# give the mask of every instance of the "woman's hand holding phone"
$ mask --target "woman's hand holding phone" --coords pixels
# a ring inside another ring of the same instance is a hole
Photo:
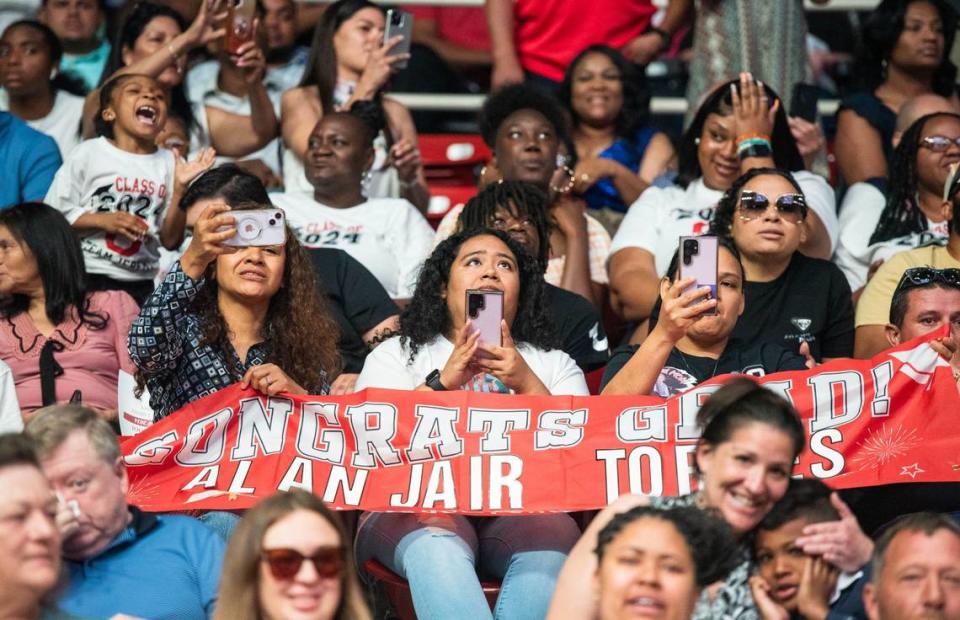
[[[517,349],[511,335],[506,320],[501,320],[501,328],[502,346],[480,344],[477,349],[484,353],[484,357],[475,357],[473,364],[482,371],[491,374],[516,393],[521,394],[533,394],[550,395],[546,387],[529,367]]]
[[[677,342],[685,336],[688,329],[707,311],[713,310],[717,304],[717,298],[709,298],[711,289],[707,287],[693,288],[686,290],[696,282],[696,278],[688,277],[671,282],[665,279],[661,283],[660,292],[662,303],[659,318],[654,330],[663,333],[673,342]]]
[[[471,322],[467,321],[455,334],[454,349],[440,373],[440,382],[449,390],[455,390],[469,381],[476,372],[473,362],[479,345],[480,332],[474,329]]]
[[[400,71],[400,65],[411,58],[409,53],[404,54],[390,55],[390,51],[404,39],[399,35],[386,40],[382,45],[371,50],[366,64],[357,85],[354,95],[353,100],[362,99],[370,99],[386,84],[390,77]]]
[[[185,274],[194,280],[199,280],[209,264],[221,255],[236,252],[238,248],[224,243],[237,233],[235,216],[229,214],[230,207],[224,203],[215,203],[207,207],[201,214],[194,227],[191,242],[181,258],[181,267]]]

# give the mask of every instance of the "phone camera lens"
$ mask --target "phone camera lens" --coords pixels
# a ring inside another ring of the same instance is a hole
[[[272,226],[273,226],[277,223],[276,222],[274,219],[270,219],[269,221],[269,225]]]

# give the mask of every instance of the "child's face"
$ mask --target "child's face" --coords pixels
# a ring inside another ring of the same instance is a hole
[[[756,558],[760,576],[770,585],[772,598],[789,612],[797,609],[797,599],[806,556],[802,549],[794,543],[802,534],[802,530],[809,523],[806,519],[798,518],[784,524],[775,530],[758,530],[756,541]]]
[[[105,120],[112,121],[115,138],[126,135],[137,140],[154,142],[165,126],[167,115],[167,97],[165,91],[156,80],[145,76],[134,76],[122,82],[112,93],[111,104],[103,111]]]

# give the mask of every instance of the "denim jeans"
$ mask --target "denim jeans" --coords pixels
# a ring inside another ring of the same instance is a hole
[[[454,618],[477,620],[539,620],[545,617],[557,578],[568,553],[579,537],[580,530],[568,514],[468,518],[460,515],[425,515],[390,513],[376,513],[368,516],[358,532],[356,550],[359,567],[372,557],[408,581],[415,610],[420,620],[448,620]],[[480,584],[480,577],[498,579],[503,583],[492,615]]]

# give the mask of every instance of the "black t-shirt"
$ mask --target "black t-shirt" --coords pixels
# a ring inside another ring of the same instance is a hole
[[[746,347],[742,347],[730,341],[718,359],[684,354],[674,346],[653,388],[653,393],[666,397],[685,391],[713,377],[728,373],[747,374],[759,377],[776,372],[806,369],[804,358],[777,345],[767,343]],[[639,347],[639,345],[623,345],[614,351],[606,367],[602,381],[602,388],[622,369]]]
[[[320,288],[330,302],[329,309],[340,330],[339,348],[343,361],[343,373],[359,373],[369,349],[361,336],[390,316],[398,314],[399,310],[377,279],[360,263],[344,251],[332,248],[307,249],[312,260]]]
[[[580,295],[546,283],[546,299],[548,315],[561,342],[561,349],[565,352],[586,372],[601,367],[607,362],[609,355],[607,338],[603,329],[600,315],[592,303]]]
[[[839,268],[829,261],[807,257],[796,252],[785,272],[776,280],[769,282],[744,282],[745,308],[730,338],[749,346],[761,343],[776,344],[797,353],[802,340],[809,342],[811,354],[818,362],[825,358],[849,357],[853,355],[854,335],[854,311],[849,284]]]

